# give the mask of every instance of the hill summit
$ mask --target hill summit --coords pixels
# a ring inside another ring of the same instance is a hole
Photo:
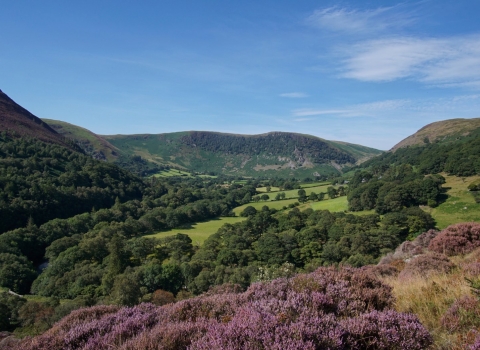
[[[11,136],[36,138],[47,143],[55,143],[74,150],[80,150],[70,140],[60,135],[47,124],[24,108],[19,105],[8,96],[4,92],[0,90],[0,131],[4,131]]]
[[[397,144],[392,149],[392,151],[409,146],[420,146],[429,143],[439,143],[456,141],[469,135],[476,129],[480,128],[480,118],[464,119],[458,118],[456,119],[451,119],[432,123],[423,127],[415,133],[409,136]]]

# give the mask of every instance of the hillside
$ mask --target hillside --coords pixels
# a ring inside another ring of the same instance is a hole
[[[330,174],[337,174],[343,168],[372,157],[381,153],[381,151],[357,145],[330,141],[308,135],[280,132],[274,132],[257,135],[241,135],[199,131],[190,131],[152,135],[148,134],[138,135],[124,135],[102,136],[108,141],[122,151],[131,155],[138,155],[152,162],[162,165],[167,165],[198,172],[209,172],[248,176],[296,176],[300,177]]]
[[[79,148],[59,134],[47,124],[24,108],[19,105],[4,93],[0,89],[0,131],[4,131],[11,136],[20,137],[27,137],[36,138],[44,142],[56,144],[75,150],[79,151]]]
[[[439,143],[458,140],[466,136],[470,135],[473,130],[480,128],[480,118],[474,118],[472,119],[453,119],[441,121],[429,124],[423,127],[415,133],[406,138],[397,144],[392,149],[392,151],[405,147],[418,145],[421,146],[430,143]]]
[[[58,133],[63,136],[73,140],[77,144],[88,154],[97,159],[102,160],[113,161],[117,159],[120,151],[114,146],[104,139],[96,134],[86,129],[66,122],[42,118],[42,120]]]

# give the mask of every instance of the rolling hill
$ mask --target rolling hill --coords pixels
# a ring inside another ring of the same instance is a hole
[[[382,153],[382,151],[358,145],[325,140],[314,136],[282,132],[273,132],[257,135],[242,135],[200,131],[154,134],[101,136],[106,140],[125,153],[131,155],[137,155],[151,162],[161,165],[167,165],[191,171],[206,173],[213,172],[233,175],[254,176],[314,176],[339,173],[344,166],[350,166]]]
[[[480,118],[474,118],[470,119],[451,119],[432,123],[423,127],[415,133],[409,136],[397,144],[392,149],[392,151],[396,151],[397,149],[411,146],[421,146],[430,143],[440,143],[456,141],[470,135],[476,129],[480,128]]]

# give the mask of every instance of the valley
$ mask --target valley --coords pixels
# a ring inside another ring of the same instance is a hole
[[[386,300],[360,312],[367,320],[372,312],[421,328],[421,338],[413,338],[418,349],[433,342],[438,349],[467,344],[468,330],[458,327],[450,336],[443,320],[462,306],[464,297],[475,311],[478,306],[469,293],[477,288],[475,271],[480,243],[478,189],[480,178],[479,128],[476,120],[445,122],[424,128],[408,139],[425,142],[405,142],[388,152],[301,134],[275,132],[258,135],[241,135],[210,132],[183,132],[153,135],[100,136],[72,124],[45,119],[40,120],[2,94],[0,101],[0,216],[0,328],[8,333],[12,349],[35,349],[53,341],[62,349],[58,326],[77,332],[77,325],[111,322],[109,316],[128,312],[152,318],[158,308],[166,312],[196,302],[201,310],[215,310],[219,298],[233,299],[262,290],[275,290],[279,283],[321,279],[325,285],[339,280],[348,296],[375,295]],[[329,316],[336,327],[347,327],[354,338],[353,320],[358,311],[336,311]],[[313,292],[323,294],[310,281],[290,294],[309,299]],[[431,275],[409,275],[418,268],[415,261],[433,271]],[[141,330],[115,339],[140,342]],[[416,295],[431,299],[434,305],[426,305]],[[466,237],[468,244],[462,247],[456,237]],[[404,312],[413,310],[417,316],[406,319]],[[146,331],[153,330],[158,321],[152,321]],[[174,325],[174,332],[189,316]],[[468,328],[477,323],[465,319]],[[141,324],[131,320],[131,328]],[[364,339],[361,331],[355,341]],[[219,310],[219,317],[230,317]],[[94,316],[81,316],[92,311]]]

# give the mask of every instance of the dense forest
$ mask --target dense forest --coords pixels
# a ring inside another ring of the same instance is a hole
[[[20,227],[25,227],[29,220],[37,224],[41,224],[56,218],[65,218],[96,209],[111,207],[117,198],[121,201],[141,198],[145,185],[141,179],[122,169],[109,163],[97,161],[86,155],[76,152],[55,144],[48,144],[34,139],[24,138],[12,138],[4,132],[0,137],[0,218],[0,233]]]
[[[249,136],[226,134],[198,132],[194,131],[189,133],[181,138],[181,142],[189,146],[196,147],[211,152],[219,152],[223,154],[239,154],[252,155],[265,153],[272,155],[292,155],[296,157],[296,160],[302,162],[302,158],[308,157],[313,163],[328,163],[335,160],[338,164],[355,163],[356,159],[350,154],[332,146],[327,142],[318,138],[304,135],[289,133],[271,133],[263,135]]]

